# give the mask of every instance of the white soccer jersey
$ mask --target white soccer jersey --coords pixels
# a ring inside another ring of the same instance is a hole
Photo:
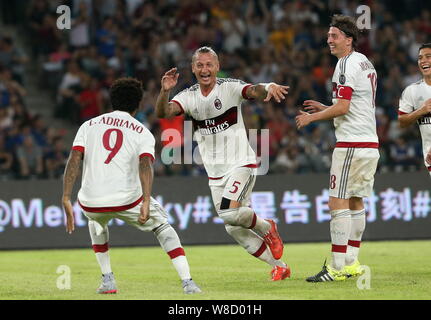
[[[135,206],[142,200],[142,189],[139,177],[139,158],[147,156],[154,160],[154,150],[155,140],[150,131],[128,113],[121,111],[115,111],[110,113],[104,114],[87,121],[79,128],[73,143],[73,149],[80,151],[84,154],[82,184],[78,194],[79,203],[85,211],[94,212],[102,212],[123,211]]]
[[[246,98],[245,91],[250,84],[234,79],[217,78],[216,85],[208,96],[203,96],[201,92],[199,83],[179,93],[171,100],[179,104],[185,113],[189,115],[192,119],[195,132],[195,137],[198,144],[203,163],[210,179],[218,178],[222,177],[230,172],[235,168],[247,165],[256,166],[256,155],[249,143],[244,124],[241,111],[241,104]]]
[[[377,74],[375,68],[365,55],[354,51],[350,54],[338,60],[332,79],[333,87],[333,103],[335,104],[338,99],[345,99],[350,100],[350,106],[349,111],[346,115],[338,117],[334,119],[335,133],[338,144],[355,144],[359,147],[362,145],[375,147],[378,142],[378,137],[376,131],[375,106],[375,99],[377,84]]]
[[[428,85],[423,79],[417,82],[412,84],[405,88],[402,94],[399,104],[399,109],[398,113],[401,115],[410,113],[422,107],[422,105],[426,100],[431,99],[431,85]],[[425,165],[428,167],[430,166],[425,162],[427,152],[431,149],[431,114],[427,114],[417,120],[419,127],[422,139],[423,152]]]

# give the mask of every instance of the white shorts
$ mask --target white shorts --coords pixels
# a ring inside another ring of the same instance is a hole
[[[332,157],[332,163],[330,173],[329,196],[342,199],[348,199],[352,197],[357,197],[362,198],[370,196],[372,192],[374,183],[374,176],[376,171],[379,158],[379,152],[377,148],[335,148]]]
[[[220,179],[212,180],[209,181],[209,186],[211,191],[213,202],[217,212],[219,211],[222,198],[225,198],[236,201],[241,203],[241,206],[250,206],[250,196],[256,180],[256,168],[241,167],[233,170],[230,174],[226,175]]]
[[[96,221],[104,230],[106,227],[110,220],[116,218],[121,220],[137,228],[142,231],[151,231],[161,225],[168,222],[166,217],[168,217],[166,212],[163,208],[155,199],[151,197],[150,202],[150,216],[146,223],[142,225],[138,221],[140,213],[140,209],[142,202],[136,206],[125,211],[115,212],[107,212],[99,213],[84,211],[85,216],[91,221]]]

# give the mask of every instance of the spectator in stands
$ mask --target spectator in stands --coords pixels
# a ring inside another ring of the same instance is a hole
[[[62,177],[68,157],[68,153],[65,148],[63,139],[60,137],[56,137],[53,142],[53,146],[50,151],[45,154],[45,160],[46,176],[51,179],[53,178],[57,179]]]
[[[19,168],[20,178],[26,179],[31,178],[38,178],[42,177],[43,171],[43,156],[42,149],[35,143],[32,135],[29,134],[24,136],[22,145],[17,148],[17,157],[19,164]]]
[[[13,154],[13,153],[6,149],[5,144],[5,137],[4,135],[0,133],[0,179],[5,179],[9,178],[12,174]]]
[[[14,79],[21,83],[23,82],[24,65],[28,62],[28,59],[24,52],[19,48],[16,47],[12,38],[8,36],[6,36],[0,39],[0,65],[10,68]]]
[[[325,39],[329,17],[334,13],[354,14],[359,1],[283,0],[276,1],[254,0],[243,2],[224,0],[193,1],[97,0],[69,0],[76,23],[73,33],[62,33],[52,29],[55,5],[46,0],[31,0],[28,13],[29,30],[26,34],[45,63],[44,79],[53,82],[58,98],[57,115],[77,123],[96,113],[108,110],[110,104],[107,90],[115,79],[121,76],[131,76],[146,80],[146,97],[138,115],[140,121],[144,121],[156,136],[160,136],[160,122],[151,115],[154,104],[152,91],[158,92],[159,83],[151,79],[159,79],[162,71],[176,65],[181,75],[177,90],[192,86],[194,79],[190,71],[189,60],[191,52],[203,45],[210,45],[218,50],[223,67],[218,76],[245,79],[250,82],[266,82],[268,78],[279,83],[289,83],[290,89],[284,104],[264,105],[255,101],[246,101],[242,108],[245,125],[255,128],[270,128],[270,163],[284,164],[303,155],[300,166],[287,165],[293,172],[318,172],[326,165],[335,140],[332,132],[323,122],[298,135],[294,126],[294,118],[305,96],[330,103],[332,90],[331,77],[336,62],[329,53]],[[396,122],[396,107],[405,82],[411,83],[417,75],[416,59],[418,45],[431,41],[430,10],[423,6],[419,12],[405,4],[401,7],[393,6],[390,1],[374,1],[372,5],[372,29],[361,37],[358,51],[367,53],[379,73],[377,96],[377,121],[381,150],[381,168],[400,168],[404,170],[413,165],[399,160],[416,146],[414,130],[400,130]],[[0,79],[0,106],[11,107],[14,113],[11,127],[3,131],[7,146],[17,147],[23,139],[17,132],[22,124],[28,122],[29,116],[25,109],[24,86],[13,88]],[[200,166],[175,168],[175,174],[199,174],[204,171]],[[0,59],[10,61],[10,44],[0,40]],[[156,175],[174,174],[162,164],[155,163]],[[84,79],[89,77],[94,88],[99,84],[100,89],[92,90]],[[299,150],[288,153],[288,149],[295,144]],[[55,133],[49,131],[42,134],[50,137],[47,144]],[[98,103],[96,92],[100,92],[102,103]],[[397,139],[404,136],[404,146]],[[6,127],[10,126],[10,120],[5,120]]]
[[[79,114],[79,122],[82,123],[88,120],[101,114],[103,110],[102,109],[102,96],[97,79],[88,76],[84,78],[82,85],[82,90],[79,95],[78,100],[80,109]]]

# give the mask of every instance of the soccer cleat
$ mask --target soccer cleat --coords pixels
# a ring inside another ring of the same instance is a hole
[[[199,293],[203,292],[201,290],[192,279],[185,279],[187,280],[182,280],[182,286],[185,294],[190,294]]]
[[[323,266],[323,267],[321,271],[315,275],[307,278],[306,281],[309,282],[316,282],[337,281],[343,281],[347,279],[347,277],[344,273],[344,268],[343,271],[338,271],[331,268],[330,266],[326,265],[326,259]]]
[[[107,274],[102,275],[102,282],[100,286],[97,290],[96,292],[100,294],[116,294],[117,292],[116,284],[114,276],[112,272]]]
[[[290,268],[286,264],[286,267],[282,267],[276,266],[271,270],[271,281],[276,281],[283,280],[286,278],[290,278],[291,272]]]
[[[283,242],[277,230],[277,228],[276,224],[273,220],[269,219],[265,220],[270,223],[271,226],[269,230],[263,237],[264,242],[267,244],[274,258],[274,259],[278,260],[282,257],[283,253]]]
[[[356,260],[353,265],[348,266],[346,265],[343,269],[343,273],[348,277],[355,277],[363,274],[365,271],[360,264],[358,260]]]

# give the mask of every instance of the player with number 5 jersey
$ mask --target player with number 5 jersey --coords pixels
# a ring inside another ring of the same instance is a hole
[[[198,83],[180,92],[169,101],[169,91],[176,86],[179,75],[174,67],[165,73],[161,81],[161,90],[156,103],[156,113],[161,118],[169,118],[184,113],[188,114],[192,119],[202,160],[209,177],[209,186],[216,211],[225,224],[226,231],[250,254],[272,266],[271,277],[272,282],[282,280],[290,276],[290,267],[281,260],[283,253],[283,243],[278,233],[275,221],[259,217],[250,206],[250,195],[255,182],[257,163],[256,156],[249,143],[241,112],[242,102],[246,99],[256,99],[266,101],[274,99],[279,103],[287,93],[288,87],[272,83],[251,85],[237,79],[216,78],[220,67],[218,57],[214,50],[209,47],[203,47],[196,50],[192,58],[192,71],[196,77]]]
[[[151,197],[153,178],[153,167],[155,139],[149,130],[134,118],[142,99],[143,92],[141,83],[137,79],[122,78],[115,81],[109,90],[113,111],[91,119],[82,124],[76,135],[65,171],[63,185],[63,203],[67,219],[67,230],[70,234],[74,229],[74,216],[71,201],[72,189],[82,161],[83,163],[82,185],[78,193],[78,201],[85,215],[89,220],[88,224],[93,248],[102,273],[102,282],[96,293],[117,293],[117,288],[109,257],[109,235],[108,224],[112,219],[117,218],[142,231],[152,231],[165,251],[169,256],[182,282],[183,291],[187,294],[200,293],[200,289],[191,278],[189,265],[177,234],[167,220],[167,214],[161,205]]]
[[[371,195],[379,157],[379,145],[376,131],[375,100],[377,85],[377,74],[373,65],[366,56],[354,50],[359,33],[354,19],[346,16],[336,15],[332,20],[327,39],[331,54],[339,58],[332,79],[333,93],[331,106],[326,106],[319,102],[310,100],[304,102],[306,112],[302,110],[296,119],[298,129],[316,121],[333,119],[335,128],[336,143],[332,158],[329,189],[329,207],[331,215],[330,227],[332,246],[332,260],[329,266],[325,263],[321,272],[306,279],[310,282],[318,282],[344,280],[349,277],[358,275],[363,272],[358,260],[358,256],[362,235],[365,229],[366,219],[363,198]]]

